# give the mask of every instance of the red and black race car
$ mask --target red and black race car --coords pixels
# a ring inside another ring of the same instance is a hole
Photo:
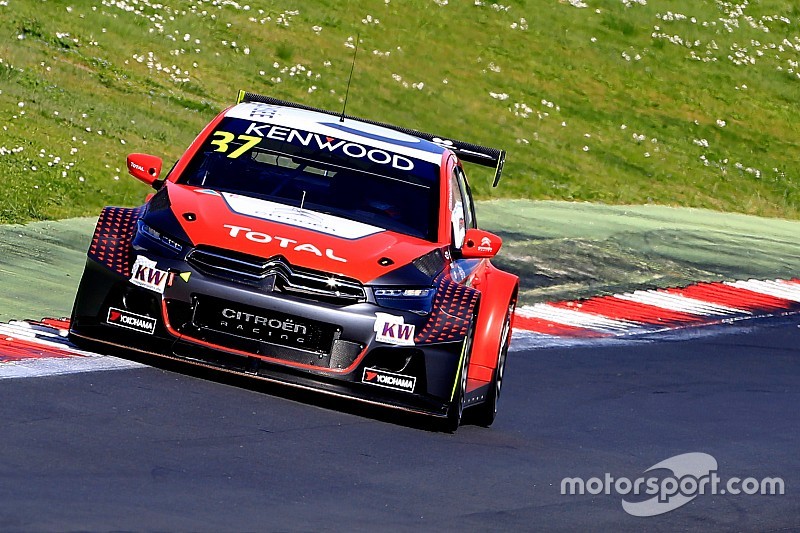
[[[477,228],[473,203],[461,160],[496,167],[495,186],[502,170],[505,152],[241,91],[237,104],[220,113],[201,133],[165,177],[160,179],[162,160],[140,153],[128,156],[128,172],[156,190],[140,208],[105,207],[97,224],[72,313],[70,339],[79,346],[109,345],[441,418],[446,428],[456,430],[467,407],[477,423],[489,426],[495,418],[511,334],[511,323],[518,290],[518,278],[497,269],[489,261],[500,249],[501,238]]]

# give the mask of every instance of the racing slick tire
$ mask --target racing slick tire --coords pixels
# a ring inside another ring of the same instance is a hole
[[[508,308],[507,314],[502,328],[501,339],[497,357],[497,363],[485,402],[473,408],[471,413],[472,419],[477,425],[485,427],[490,427],[496,418],[498,402],[503,384],[503,379],[511,336],[511,321],[515,306],[512,302]]]
[[[469,331],[464,340],[462,351],[461,363],[459,367],[455,382],[455,388],[453,396],[447,412],[447,416],[444,426],[445,431],[453,433],[458,429],[462,422],[465,407],[466,399],[467,378],[470,358],[475,330],[475,322],[470,325]]]

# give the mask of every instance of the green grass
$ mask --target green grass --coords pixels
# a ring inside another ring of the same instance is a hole
[[[124,159],[128,152],[149,152],[164,157],[168,167],[215,114],[231,103],[240,88],[332,109],[340,109],[353,54],[347,40],[360,34],[360,50],[348,105],[348,113],[509,150],[505,177],[499,189],[491,189],[488,169],[470,169],[474,189],[481,199],[504,197],[590,201],[603,203],[679,205],[786,218],[800,218],[799,144],[796,133],[800,110],[796,103],[800,88],[800,9],[792,1],[766,0],[746,6],[740,16],[720,1],[666,0],[641,3],[610,0],[558,1],[506,0],[507,10],[468,1],[405,0],[350,2],[339,0],[254,2],[248,11],[235,5],[215,6],[209,0],[153,2],[7,0],[0,8],[0,171],[0,223],[95,214],[102,205],[139,203],[147,189],[125,174]]]

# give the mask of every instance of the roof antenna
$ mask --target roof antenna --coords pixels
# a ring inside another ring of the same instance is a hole
[[[360,37],[360,33],[356,35],[356,39],[351,69],[349,77],[342,111],[340,118],[340,122],[344,122],[345,118],[345,113],[349,92],[350,87],[353,75],[355,63]]]

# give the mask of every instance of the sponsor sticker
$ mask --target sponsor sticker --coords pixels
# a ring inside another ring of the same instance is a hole
[[[121,309],[110,307],[108,313],[106,321],[109,324],[140,332],[146,333],[151,335],[154,334],[157,320],[151,317],[137,314]]]
[[[365,368],[362,377],[362,382],[381,387],[412,393],[414,390],[416,382],[416,377],[393,373],[374,368]]]
[[[287,248],[291,247],[294,251],[312,253],[321,258],[323,255],[322,251],[312,244],[304,243],[298,244],[298,241],[282,237],[269,235],[261,232],[253,231],[250,228],[225,224],[223,227],[230,230],[229,236],[235,238],[241,235],[245,238],[253,242],[264,244],[272,243],[271,246],[278,246],[282,248]],[[342,258],[335,255],[333,250],[329,248],[325,250],[325,257],[340,262],[347,262],[347,259]]]
[[[485,237],[482,237],[481,241],[477,249],[481,252],[492,252],[493,250],[491,239],[489,237],[483,236]]]
[[[308,318],[289,315],[268,309],[262,309],[245,305],[239,305],[220,299],[205,296],[201,296],[196,303],[192,323],[198,327],[253,340],[321,354],[330,352],[334,337],[338,330],[336,326],[319,322]]]
[[[362,123],[352,128],[313,112],[299,109],[269,107],[265,104],[248,102],[233,107],[225,116],[249,121],[245,134],[286,142],[315,151],[326,151],[355,158],[367,158],[379,164],[385,164],[402,169],[416,164],[416,159],[438,165],[441,161],[441,152],[437,151],[413,136]],[[434,143],[447,145],[445,141],[438,139]],[[411,161],[402,156],[411,157]]]
[[[156,268],[157,263],[143,256],[138,256],[133,266],[130,281],[133,284],[158,293],[163,294],[169,275],[167,271]]]
[[[374,326],[377,341],[395,345],[410,346],[414,346],[415,326],[412,324],[404,324],[404,317],[383,313],[376,313],[376,320]]]

